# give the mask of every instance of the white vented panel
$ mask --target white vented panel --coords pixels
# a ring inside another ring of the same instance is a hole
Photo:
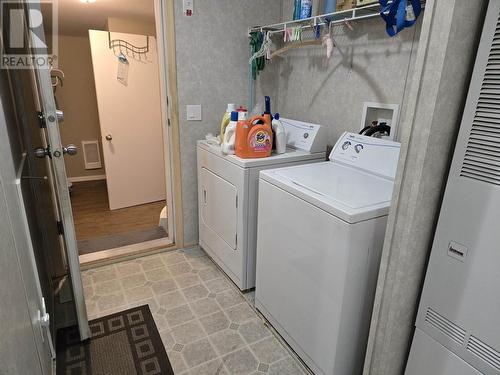
[[[474,116],[460,175],[472,179],[500,186],[500,23],[498,21],[489,53],[483,78],[480,89]]]
[[[463,344],[466,336],[465,330],[460,327],[449,320],[431,308],[428,308],[427,313],[425,319],[426,322],[454,341],[461,345]]]
[[[500,371],[500,353],[493,348],[483,342],[475,337],[471,336],[467,345],[467,350],[481,359],[486,362],[495,369]]]
[[[416,324],[417,328],[484,375],[500,375],[500,326],[498,319],[500,308],[500,269],[500,232],[499,228],[500,218],[500,0],[490,0],[485,20],[455,149],[430,256]],[[436,374],[423,362],[419,374]],[[443,355],[442,364],[447,359]],[[412,349],[416,357],[420,356]]]
[[[102,168],[101,156],[100,155],[99,144],[97,140],[92,141],[82,141],[82,147],[84,159],[85,169],[89,170]]]

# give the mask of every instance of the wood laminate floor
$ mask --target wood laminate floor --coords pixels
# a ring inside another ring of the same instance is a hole
[[[158,226],[161,211],[167,202],[162,201],[111,211],[109,208],[106,181],[101,179],[100,181],[94,181],[74,183],[71,197],[77,240],[81,241],[108,236],[116,235],[144,230],[149,230]]]

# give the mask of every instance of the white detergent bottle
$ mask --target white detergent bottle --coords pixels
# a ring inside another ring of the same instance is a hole
[[[236,111],[232,111],[231,114],[230,121],[225,130],[223,141],[221,145],[221,149],[224,154],[229,155],[234,155],[235,153],[236,128],[237,127],[238,117],[239,113]]]
[[[281,121],[280,122],[280,117],[279,113],[276,113],[272,122],[272,128],[274,133],[275,145],[276,153],[279,154],[284,154],[286,151],[286,132],[284,127]]]

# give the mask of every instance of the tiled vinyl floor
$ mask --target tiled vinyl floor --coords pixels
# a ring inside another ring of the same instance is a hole
[[[244,375],[249,374],[302,375],[307,374],[289,352],[266,326],[249,304],[252,298],[245,299],[239,291],[214,264],[199,247],[169,252],[115,264],[82,272],[89,319],[93,319],[135,306],[149,304],[175,372],[181,375]]]

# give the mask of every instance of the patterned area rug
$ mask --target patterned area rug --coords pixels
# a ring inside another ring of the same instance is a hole
[[[71,327],[58,331],[57,342],[57,375],[174,375],[173,371],[152,315],[148,306],[142,306],[94,320],[89,323],[93,337],[85,342],[80,342],[77,327]]]

